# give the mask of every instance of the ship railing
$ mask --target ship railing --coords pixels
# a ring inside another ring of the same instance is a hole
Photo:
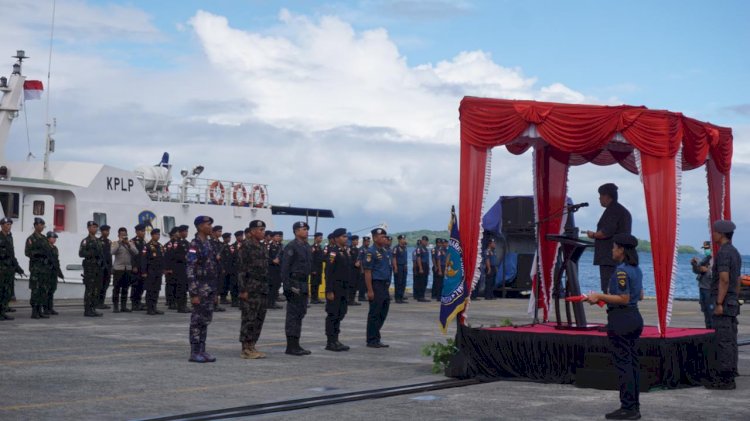
[[[232,206],[262,208],[270,208],[268,184],[242,182],[227,180],[206,179],[188,175],[179,183],[171,183],[168,189],[164,191],[150,193],[152,200],[185,203],[213,204],[219,206]]]

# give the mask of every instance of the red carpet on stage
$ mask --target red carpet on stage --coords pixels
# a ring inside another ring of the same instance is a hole
[[[542,323],[544,324],[527,325],[516,327],[485,328],[482,330],[496,331],[526,333],[547,334],[574,335],[597,336],[607,337],[606,332],[601,332],[594,330],[587,331],[565,330],[559,330],[555,328],[556,323]],[[674,328],[670,327],[667,331],[666,338],[681,338],[690,336],[710,334],[714,333],[714,329],[692,328]],[[641,338],[659,338],[660,335],[656,326],[645,326]]]
[[[574,384],[580,387],[611,389],[616,387],[617,375],[611,362],[610,342],[604,331],[557,330],[555,322],[517,327],[475,328],[460,326],[456,335],[456,341],[459,351],[445,372],[450,377],[496,380],[507,378],[519,378],[549,383]],[[661,338],[656,327],[646,326],[637,346],[641,367],[641,390],[645,392],[651,387],[672,388],[701,385],[709,379],[709,367],[713,358],[713,343],[716,333],[711,329],[668,328],[666,338]]]

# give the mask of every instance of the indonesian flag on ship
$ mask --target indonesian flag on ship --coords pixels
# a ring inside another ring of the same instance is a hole
[[[40,99],[43,91],[43,83],[38,80],[26,80],[24,83],[24,100],[35,100]]]

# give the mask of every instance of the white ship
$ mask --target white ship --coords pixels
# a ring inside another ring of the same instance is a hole
[[[264,221],[271,230],[274,226],[272,215],[295,215],[307,218],[333,217],[333,213],[326,209],[271,206],[268,185],[259,183],[201,178],[204,167],[199,165],[175,174],[166,152],[158,164],[139,168],[130,171],[102,164],[79,162],[57,162],[48,160],[50,153],[54,151],[54,141],[49,123],[44,161],[8,162],[5,155],[10,127],[20,110],[26,78],[22,73],[23,60],[27,58],[24,51],[18,50],[10,78],[0,77],[1,98],[0,103],[0,218],[9,217],[14,221],[12,229],[17,257],[22,268],[28,273],[28,259],[24,254],[24,242],[33,230],[34,217],[44,218],[48,230],[57,231],[61,262],[65,278],[58,286],[57,298],[79,298],[83,296],[81,257],[77,256],[80,242],[87,234],[86,222],[91,220],[112,226],[110,238],[115,238],[119,227],[126,227],[130,236],[134,235],[133,227],[139,223],[147,224],[147,232],[154,228],[160,228],[165,242],[172,227],[184,224],[190,226],[192,238],[194,218],[200,215],[209,215],[229,233],[246,228],[251,220],[259,219]],[[27,279],[16,279],[16,299],[27,299],[29,295]]]

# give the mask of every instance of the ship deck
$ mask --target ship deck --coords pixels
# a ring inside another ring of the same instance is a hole
[[[95,319],[83,317],[79,300],[61,300],[56,307],[61,314],[49,320],[30,320],[30,309],[19,303],[15,321],[0,322],[0,420],[54,419],[99,420],[148,418],[269,402],[329,395],[446,379],[431,372],[431,360],[419,353],[423,345],[453,336],[454,327],[443,337],[436,322],[438,303],[393,304],[383,332],[383,341],[391,345],[389,349],[371,349],[364,346],[367,306],[351,307],[342,325],[341,341],[353,347],[348,353],[325,352],[323,305],[312,305],[304,321],[302,345],[313,352],[309,357],[284,356],[284,310],[269,311],[258,348],[269,355],[263,360],[240,360],[238,336],[240,314],[235,308],[215,315],[209,330],[208,348],[219,360],[212,364],[188,364],[187,328],[189,315],[170,312],[163,316],[147,316],[143,313],[110,313]],[[598,419],[618,406],[617,392],[519,381],[504,381],[374,399],[264,415],[252,419],[331,419]],[[710,391],[700,387],[642,393],[642,412],[647,419],[679,420],[706,419],[719,415],[723,419],[748,419],[746,399],[750,384],[750,347],[740,347],[740,374],[737,391],[724,392]],[[531,321],[526,314],[527,301],[510,299],[472,302],[470,318],[473,326],[500,324],[505,318],[519,324]],[[696,302],[675,302],[673,326],[700,327],[703,321]],[[655,302],[646,300],[641,309],[647,324],[655,324]],[[740,316],[740,338],[750,337],[747,313]],[[594,307],[587,311],[592,322],[603,322],[605,313]]]

